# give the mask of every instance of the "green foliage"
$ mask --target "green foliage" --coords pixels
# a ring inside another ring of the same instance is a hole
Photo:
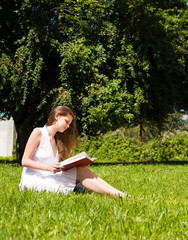
[[[121,125],[118,121],[120,118],[115,121],[116,125],[113,123],[116,116],[119,115],[122,121],[127,122],[133,117],[129,112],[133,101],[132,96],[126,92],[126,89],[122,89],[121,82],[117,80],[109,81],[108,76],[100,73],[98,67],[105,63],[107,57],[102,46],[101,45],[86,47],[84,38],[73,42],[68,44],[66,43],[62,45],[61,50],[62,63],[61,64],[61,74],[62,90],[55,102],[57,104],[61,103],[64,97],[63,101],[70,105],[70,103],[77,114],[78,112],[78,120],[84,131],[94,135],[97,134],[96,129],[96,124],[98,123],[99,132],[115,128]],[[125,98],[130,101],[124,102]],[[105,121],[108,125],[104,126]]]
[[[9,111],[13,114],[19,111],[20,107],[25,105],[27,100],[31,97],[31,93],[36,92],[40,89],[41,78],[41,74],[44,63],[40,52],[37,48],[37,44],[39,40],[38,35],[35,31],[31,30],[30,29],[27,39],[23,39],[18,42],[22,46],[16,50],[15,55],[13,61],[11,59],[8,55],[3,54],[1,60],[0,58],[1,63],[0,72],[2,79],[2,84],[0,90],[2,94],[7,96],[10,103],[8,104],[7,98],[2,98],[2,105],[9,107]],[[13,90],[10,93],[10,88]],[[7,91],[5,94],[5,89]],[[33,94],[33,98],[35,97]],[[14,104],[10,104],[14,102]]]
[[[2,33],[2,37],[4,44],[1,50],[1,66],[0,71],[1,83],[0,93],[2,97],[1,102],[1,107],[0,111],[3,111],[4,109],[12,115],[16,123],[18,122],[23,124],[24,119],[21,116],[17,117],[19,111],[29,115],[30,111],[35,112],[41,108],[43,99],[51,90],[57,86],[59,73],[57,64],[59,59],[58,52],[58,38],[60,38],[60,33],[58,32],[57,13],[53,8],[55,5],[54,0],[49,3],[45,1],[36,2],[38,1],[19,1],[16,3],[12,0],[8,15],[13,14],[15,21],[16,28],[19,28],[19,34],[15,34],[14,26],[6,22],[2,21],[1,28],[6,28],[6,26],[10,28],[10,33],[14,33],[10,39],[6,34]],[[1,15],[6,14],[6,3],[2,3]]]
[[[79,131],[91,135],[97,135],[120,127],[137,125],[144,122],[154,122],[158,128],[162,126],[167,113],[187,108],[187,91],[188,87],[187,64],[188,60],[187,55],[188,44],[187,35],[187,9],[186,0],[174,1],[122,0],[102,1],[82,0],[78,1],[72,0],[59,1],[13,0],[8,1],[2,0],[0,6],[0,65],[0,112],[14,119],[18,135],[18,147],[21,146],[20,154],[22,153],[26,140],[32,128],[38,125],[43,125],[50,110],[54,106],[61,104],[67,105],[72,107],[77,116]]]
[[[90,169],[113,186],[131,195],[131,199],[123,198],[114,198],[91,193],[77,194],[72,193],[68,195],[29,191],[20,191],[18,186],[20,181],[22,168],[15,164],[10,163],[5,164],[0,161],[0,193],[0,200],[1,204],[0,213],[0,238],[5,240],[12,239],[52,239],[56,240],[65,239],[69,240],[74,239],[82,240],[109,239],[118,239],[122,240],[129,239],[187,239],[187,231],[188,225],[187,221],[188,209],[188,187],[187,183],[188,171],[188,166],[155,164],[151,165],[138,164],[136,165],[109,165],[99,166],[93,165]],[[139,196],[144,199],[138,200]]]
[[[183,161],[188,161],[188,152],[187,148],[188,140],[188,136],[186,132],[184,133],[173,133],[166,135],[161,139],[152,139],[144,143],[139,141],[138,139],[129,137],[116,135],[115,133],[108,134],[101,137],[97,137],[89,139],[86,137],[81,138],[78,146],[76,151],[85,151],[89,153],[89,155],[97,157],[99,159],[98,162],[102,161],[107,162],[112,162],[117,161],[122,162],[149,162],[147,161],[156,162],[162,162],[178,160]]]
[[[69,98],[78,116],[79,129],[90,135],[94,135],[106,132],[123,126],[132,124],[136,125],[141,121],[151,121],[161,127],[168,112],[173,112],[175,107],[179,110],[181,103],[183,96],[186,98],[186,90],[182,93],[182,87],[187,87],[187,75],[185,67],[187,64],[187,40],[185,27],[186,23],[187,8],[185,2],[181,1],[165,4],[156,2],[144,1],[114,1],[107,3],[106,1],[102,2],[78,1],[80,2],[72,1],[62,5],[62,12],[60,18],[62,21],[62,28],[64,31],[66,25],[75,27],[68,28],[71,31],[66,31],[69,42],[66,43],[61,50],[62,63],[61,64],[61,79],[64,88],[70,89]],[[181,49],[181,54],[176,53]],[[71,15],[67,12],[75,12]]]
[[[103,161],[107,161],[111,162],[115,161],[126,162],[132,162],[136,160],[140,159],[140,152],[139,154],[140,148],[140,141],[132,138],[121,138],[114,135],[105,135],[107,136],[93,138],[90,140],[85,137],[80,141],[84,141],[82,143],[81,150],[80,149],[80,147],[78,147],[79,151],[81,151],[82,150],[88,152],[88,154],[92,156],[96,156],[99,160]]]
[[[0,47],[0,93],[1,97],[0,102],[0,111],[9,117],[12,116],[14,120],[17,132],[17,156],[20,158],[22,154],[28,137],[34,126],[41,125],[46,121],[47,116],[51,108],[51,104],[53,100],[55,90],[59,85],[59,72],[58,65],[60,61],[58,50],[58,39],[62,41],[58,23],[58,16],[57,11],[54,7],[58,5],[60,1],[38,1],[34,0],[24,1],[16,1],[10,0],[7,6],[7,1],[2,1],[0,11],[0,30],[1,36]]]

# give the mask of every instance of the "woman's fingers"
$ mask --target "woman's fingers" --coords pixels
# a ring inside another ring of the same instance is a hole
[[[52,164],[52,168],[54,173],[62,171],[61,170],[61,168],[59,163],[54,163],[56,164]]]

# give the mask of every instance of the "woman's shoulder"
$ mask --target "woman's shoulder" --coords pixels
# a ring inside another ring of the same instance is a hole
[[[32,137],[35,138],[40,141],[42,136],[42,133],[40,128],[34,128],[31,134]]]
[[[33,146],[38,147],[40,144],[42,138],[42,134],[40,130],[41,129],[34,128],[30,135],[29,140],[28,138],[28,143],[27,143],[30,147]]]
[[[42,128],[41,127],[37,127],[33,129],[32,134],[36,135],[40,135],[41,137],[42,133]]]
[[[46,134],[46,127],[45,126],[43,127],[38,127],[34,128],[32,134],[37,140],[40,144],[43,142],[45,142],[47,132]]]

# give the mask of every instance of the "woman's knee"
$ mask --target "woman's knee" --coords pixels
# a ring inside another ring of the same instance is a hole
[[[77,172],[82,172],[87,171],[87,167],[85,166],[78,166],[77,168]]]
[[[78,167],[77,168],[77,181],[83,181],[84,179],[93,177],[93,175],[89,169],[85,166],[80,166]]]
[[[80,166],[78,167],[77,168],[77,177],[78,181],[80,178],[81,180],[84,174],[87,170],[88,169],[84,166]]]

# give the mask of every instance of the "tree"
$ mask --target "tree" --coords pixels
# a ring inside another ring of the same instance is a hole
[[[179,9],[175,8],[173,9],[169,9],[165,11],[166,17],[166,24],[173,35],[172,40],[175,50],[176,59],[177,63],[175,67],[176,67],[176,71],[174,71],[174,78],[176,81],[176,86],[178,90],[179,95],[177,96],[175,104],[175,111],[180,112],[183,110],[187,112],[188,110],[188,104],[187,106],[188,98],[188,70],[187,72],[188,66],[188,32],[187,28],[188,24],[188,10],[186,6],[186,9]]]
[[[62,41],[58,23],[58,14],[56,8],[60,1],[36,1],[32,0],[28,1],[12,1],[1,1],[0,8],[1,39],[0,44],[1,48],[0,73],[0,93],[1,97],[0,102],[0,111],[7,116],[12,116],[14,120],[17,133],[17,156],[19,160],[22,156],[26,141],[33,127],[39,124],[43,124],[50,109],[54,91],[59,83],[59,70],[58,65],[60,61],[58,50],[58,41]]]
[[[186,48],[183,55],[177,55],[177,50],[181,45],[185,45],[186,39],[182,39],[182,32],[186,30],[185,24],[181,23],[182,17],[187,9],[185,1],[168,1],[164,2],[152,1],[120,1],[118,0],[101,2],[95,1],[95,5],[88,1],[72,1],[62,6],[63,11],[67,8],[67,15],[63,15],[62,18],[69,30],[68,34],[69,38],[68,44],[64,44],[61,50],[62,61],[61,66],[61,75],[62,85],[66,92],[66,94],[62,91],[63,96],[75,106],[75,111],[79,113],[81,125],[87,134],[94,134],[114,129],[118,127],[132,124],[136,125],[140,122],[142,130],[142,125],[144,121],[149,121],[155,123],[160,127],[169,112],[173,112],[181,93],[179,83],[182,90],[187,84],[187,76],[185,66],[187,64],[186,55]],[[181,31],[178,29],[181,24]],[[177,23],[174,27],[175,20]],[[184,81],[180,82],[183,77]]]
[[[61,78],[63,90],[58,99],[61,101],[61,97],[64,96],[78,114],[78,118],[80,125],[80,127],[84,132],[92,135],[114,129],[123,125],[130,123],[139,110],[136,104],[134,104],[135,98],[126,88],[126,84],[121,81],[117,75],[115,63],[116,56],[115,51],[116,51],[110,43],[106,43],[106,39],[109,38],[112,43],[116,40],[116,33],[111,37],[111,30],[115,31],[113,24],[108,21],[109,5],[109,1],[103,1],[103,3],[96,1],[81,1],[77,2],[73,1],[69,1],[62,6],[62,11],[71,12],[71,15],[67,14],[66,15],[62,14],[61,18],[63,23],[62,25],[63,31],[65,26],[69,26],[68,30],[72,29],[72,31],[67,31],[67,36],[69,37],[69,41],[63,44],[61,50],[62,63],[61,64]],[[139,89],[136,94],[139,95]]]
[[[116,0],[108,1],[86,0],[42,1],[32,0],[12,0],[8,1],[2,0],[0,4],[0,50],[1,56],[0,63],[0,111],[14,119],[18,135],[17,142],[17,154],[19,159],[22,154],[26,140],[32,128],[39,124],[43,124],[51,107],[58,104],[65,104],[72,107],[77,115],[79,130],[91,135],[102,133],[120,127],[141,124],[146,121],[162,123],[167,113],[171,112],[176,108],[186,108],[187,93],[185,89],[187,85],[187,9],[186,1],[159,1],[139,0]]]

